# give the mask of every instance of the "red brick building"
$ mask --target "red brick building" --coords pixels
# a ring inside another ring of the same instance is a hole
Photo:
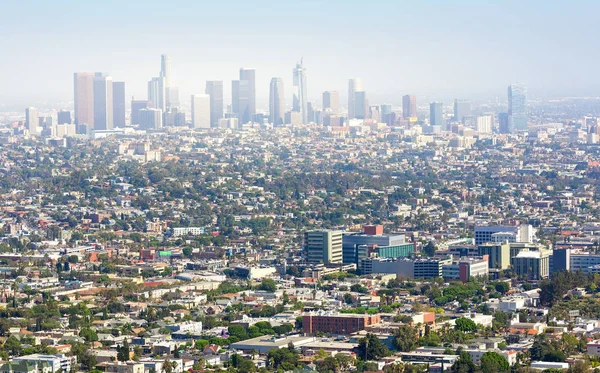
[[[350,334],[364,329],[368,326],[380,323],[381,320],[379,315],[357,314],[311,314],[304,314],[302,320],[303,331],[306,333],[314,333],[318,332],[338,334]]]

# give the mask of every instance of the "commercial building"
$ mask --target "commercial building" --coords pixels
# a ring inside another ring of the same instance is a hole
[[[342,236],[342,231],[336,230],[316,230],[314,231],[309,231],[304,233],[304,244],[308,262],[329,264],[330,263],[343,263]]]
[[[489,242],[495,242],[493,238],[493,234],[501,232],[504,233],[509,233],[517,235],[520,228],[511,226],[475,226],[474,231],[475,245],[478,245]],[[516,237],[514,241],[516,243]]]
[[[29,133],[34,135],[37,134],[39,125],[39,119],[37,115],[37,110],[32,107],[28,107],[25,112],[26,116],[25,126]]]
[[[406,244],[404,235],[385,235],[375,229],[370,231],[369,227],[365,227],[365,233],[361,234],[360,233],[344,234],[343,239],[343,263],[359,263],[359,259],[365,259],[363,258],[358,258],[357,253],[358,247],[362,245],[373,248],[380,247],[395,247]],[[378,255],[381,257],[388,257],[409,256],[407,255],[402,255],[392,256],[395,251],[391,248],[384,251],[385,256]],[[366,233],[366,231],[372,232],[370,234]],[[414,248],[412,244],[409,247]],[[396,250],[397,252],[401,252],[401,250]]]
[[[302,124],[308,123],[307,93],[306,69],[304,68],[301,59],[301,62],[297,64],[293,71],[293,103],[292,110],[295,112],[301,112]]]
[[[109,130],[113,129],[113,84],[112,77],[103,73],[96,73],[94,76],[93,93],[94,130]]]
[[[366,274],[380,273],[391,274],[395,274],[397,278],[436,278],[441,277],[443,273],[442,269],[444,265],[452,264],[452,256],[446,257],[422,258],[369,258],[361,261],[360,264],[361,273]]]
[[[275,77],[271,79],[270,86],[269,109],[269,121],[274,127],[284,124],[285,120],[285,107],[284,90],[283,79]]]
[[[527,130],[528,126],[527,101],[526,97],[527,93],[526,87],[520,83],[510,84],[508,88],[508,101],[509,105],[508,109],[509,121],[509,125],[512,130],[521,131]]]
[[[349,79],[348,94],[348,119],[355,119],[355,92],[363,90],[362,80],[359,78]]]
[[[166,107],[166,101],[165,97],[166,95],[165,84],[165,80],[163,76],[158,77],[153,77],[148,83],[148,100],[152,108],[157,108],[165,111]]]
[[[132,98],[131,105],[131,117],[130,119],[131,125],[136,125],[140,124],[139,114],[140,110],[145,109],[151,107],[151,103],[147,100],[135,100],[135,98]]]
[[[550,268],[549,258],[552,252],[548,250],[540,250],[538,251],[520,251],[515,257],[511,258],[511,263],[516,274],[521,277],[533,280],[537,280],[549,278]]]
[[[78,131],[79,131],[80,126],[86,125],[89,129],[93,128],[94,122],[94,73],[88,72],[81,72],[79,73],[74,73],[74,115],[75,123],[78,127]]]
[[[339,91],[324,91],[322,97],[322,103],[324,111],[328,111],[334,114],[340,113],[340,106]]]
[[[443,116],[443,104],[440,102],[434,102],[430,103],[430,126],[440,126],[441,128],[445,128],[445,122]]]
[[[58,125],[65,124],[70,124],[72,123],[71,112],[67,110],[60,110],[57,115],[57,123]]]
[[[488,258],[489,268],[502,269],[508,269],[510,265],[510,247],[509,243],[488,243],[490,242],[478,245],[478,256],[487,256]]]
[[[499,133],[502,134],[508,134],[512,133],[512,130],[510,126],[509,116],[508,113],[503,112],[498,114],[499,129]]]
[[[192,128],[196,129],[201,128],[210,128],[211,124],[210,97],[209,95],[203,94],[195,94],[191,96]]]
[[[412,95],[406,95],[404,96],[403,97],[403,107],[402,105],[403,117],[405,119],[415,118],[417,117],[417,113],[416,96]]]
[[[571,252],[569,255],[569,262],[570,270],[574,272],[581,271],[585,273],[597,273],[597,271],[594,267],[600,265],[600,254],[592,254],[588,252]]]
[[[239,119],[242,124],[250,122],[256,111],[256,100],[255,77],[255,69],[241,68],[239,73],[240,78],[238,84],[238,101]]]
[[[138,111],[139,119],[139,125],[140,129],[150,130],[154,129],[158,129],[162,128],[162,118],[163,120],[162,110],[154,108],[148,108],[146,109],[142,109]]]
[[[464,258],[451,262],[453,263],[443,265],[442,270],[442,278],[450,280],[459,280],[463,282],[467,282],[474,278],[486,278],[489,274],[489,259],[487,255],[482,256],[484,257],[472,258],[474,257]]]
[[[25,362],[36,365],[41,366],[46,366],[46,363],[52,369],[49,371],[55,373],[60,372],[67,373],[71,372],[71,367],[75,365],[77,361],[77,358],[73,356],[67,356],[63,354],[49,355],[37,354],[25,355],[27,356],[15,357],[12,362]]]
[[[488,134],[492,133],[492,117],[489,115],[485,115],[483,116],[478,116],[476,119],[476,124],[475,129],[478,133],[483,134]]]
[[[469,100],[459,99],[455,99],[454,104],[454,121],[463,123],[465,117],[467,117],[471,116],[471,104]]]
[[[206,81],[206,87],[205,92],[210,98],[210,125],[215,128],[219,126],[219,121],[223,116],[223,107],[224,103],[223,88],[223,81]]]
[[[350,314],[328,313],[322,312],[320,313],[310,313],[302,315],[302,326],[304,333],[308,333],[312,334],[317,332],[339,334],[348,335],[363,330],[367,327],[372,325],[379,324],[381,321],[380,315],[356,314]]]
[[[354,118],[359,119],[368,119],[368,103],[365,90],[356,90],[354,93]]]
[[[125,127],[126,115],[126,105],[125,86],[125,82],[112,82],[113,100],[113,105],[112,103],[113,111],[113,125],[116,127]]]

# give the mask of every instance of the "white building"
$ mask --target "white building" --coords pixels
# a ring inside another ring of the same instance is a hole
[[[60,372],[67,373],[71,371],[71,367],[76,364],[78,358],[64,355],[65,354],[49,355],[37,354],[28,355],[14,358],[13,362],[19,362],[23,361],[31,363],[38,364],[41,362],[45,362],[49,364],[52,369],[53,373]]]
[[[478,116],[476,120],[476,131],[481,134],[487,134],[492,133],[492,117],[488,115],[484,115],[486,116]]]
[[[192,128],[210,128],[210,96],[206,94],[195,94],[191,96],[192,120]]]

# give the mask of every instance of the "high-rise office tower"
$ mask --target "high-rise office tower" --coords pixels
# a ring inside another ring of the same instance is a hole
[[[508,90],[508,98],[509,106],[508,111],[510,126],[511,129],[515,131],[520,131],[527,130],[528,126],[528,119],[526,97],[527,93],[526,88],[523,84],[519,83],[509,85]]]
[[[380,121],[383,122],[387,123],[389,117],[392,112],[392,106],[389,104],[381,104],[380,107],[379,111],[380,113]]]
[[[307,96],[306,70],[303,66],[302,59],[299,64],[297,64],[293,71],[293,111],[301,113],[302,123],[308,123]]]
[[[476,119],[476,126],[475,128],[478,133],[483,134],[488,134],[492,133],[492,116],[488,115],[483,115],[485,116],[478,116]]]
[[[94,130],[108,130],[113,129],[113,80],[109,75],[101,73],[96,73],[94,77],[93,93],[94,101]]]
[[[178,89],[172,86],[171,73],[171,61],[169,56],[165,54],[161,54],[161,69],[160,73],[159,78],[162,78],[162,82],[163,86],[162,89],[164,93],[164,104],[161,108],[164,112],[166,108],[177,107],[179,106],[179,93]]]
[[[455,99],[454,104],[454,121],[459,122],[463,122],[464,118],[470,116],[471,114],[471,106],[470,101],[462,99]]]
[[[67,110],[60,110],[57,115],[58,124],[71,124],[72,122],[71,116],[71,112]]]
[[[30,134],[37,134],[39,125],[39,119],[37,115],[37,111],[34,107],[30,107],[25,110],[26,118],[26,120],[25,125]]]
[[[205,93],[210,96],[211,127],[217,128],[219,125],[219,121],[223,116],[223,81],[207,81],[206,86]]]
[[[87,125],[89,127],[93,127],[94,123],[94,73],[88,72],[84,72],[80,73],[74,73],[74,119],[77,126]]]
[[[373,105],[375,106],[369,106],[368,109],[368,118],[378,123],[380,122],[381,116],[379,106]]]
[[[192,128],[196,129],[199,128],[211,128],[210,96],[206,94],[195,94],[191,96],[192,123]]]
[[[402,108],[403,112],[402,114],[404,119],[415,118],[417,117],[417,113],[416,96],[412,95],[407,95],[403,96],[403,104]]]
[[[273,124],[273,126],[279,126],[283,124],[285,119],[284,98],[284,92],[283,79],[275,77],[271,79],[270,86],[269,111],[269,122]]]
[[[162,110],[153,108],[147,108],[139,110],[139,128],[149,130],[155,129],[159,129],[163,127],[162,120],[163,114]]]
[[[358,78],[354,78],[349,80],[348,95],[348,119],[355,119],[355,91],[363,91],[362,80]]]
[[[166,104],[168,108],[176,108],[180,106],[179,92],[179,88],[175,87],[169,87],[165,89],[165,94],[167,98],[167,102]]]
[[[235,114],[239,119],[239,93],[240,81],[238,80],[233,80],[232,83],[232,96],[231,113]]]
[[[243,124],[250,122],[256,111],[256,100],[255,77],[255,69],[242,68],[240,69],[239,92],[239,115],[240,123]]]
[[[354,111],[353,109],[354,118],[359,119],[366,119],[368,115],[368,104],[366,96],[366,92],[363,90],[355,90],[354,93]]]
[[[499,129],[499,133],[504,134],[508,134],[512,133],[512,131],[510,125],[509,117],[508,113],[504,112],[498,114]]]
[[[125,83],[123,82],[113,82],[113,88],[112,86],[113,94],[113,123],[115,127],[125,127],[126,108]]]
[[[148,100],[151,104],[151,107],[160,109],[164,111],[166,106],[165,101],[165,92],[164,77],[156,77],[152,78],[152,80],[148,82]]]
[[[323,110],[325,111],[329,111],[336,114],[340,112],[340,107],[339,92],[337,91],[324,91],[322,97],[323,95],[322,101],[323,99]]]
[[[164,83],[166,88],[167,88],[171,87],[171,64],[169,56],[165,54],[161,54],[161,74],[160,74],[164,79]]]
[[[430,125],[433,126],[440,126],[444,127],[443,108],[443,104],[440,102],[433,102],[431,103],[430,104]]]
[[[140,124],[140,119],[139,114],[140,110],[149,108],[150,104],[148,100],[137,100],[136,101],[134,97],[132,97],[131,106],[131,125],[136,125]]]
[[[343,247],[342,243],[343,237],[342,231],[336,230],[318,230],[316,231],[309,231],[304,233],[304,244],[307,256],[307,261],[314,263],[323,263],[327,264],[332,263],[342,263],[343,259]]]

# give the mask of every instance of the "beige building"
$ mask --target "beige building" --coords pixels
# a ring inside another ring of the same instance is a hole
[[[318,263],[321,262],[326,264],[333,263],[342,263],[343,258],[342,243],[342,231],[338,230],[316,230],[314,231],[305,232],[304,239],[304,244],[306,249],[308,262]]]

